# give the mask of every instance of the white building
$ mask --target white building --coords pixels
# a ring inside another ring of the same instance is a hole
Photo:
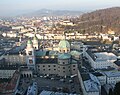
[[[117,60],[117,56],[112,53],[103,52],[97,53],[93,53],[89,50],[88,49],[85,56],[88,58],[89,63],[91,66],[92,67],[95,69],[100,69],[112,67],[116,67],[115,66],[114,62]]]
[[[106,76],[106,83],[109,84],[117,84],[115,83],[120,82],[120,71],[110,71],[108,72],[104,72]]]
[[[68,93],[62,93],[62,92],[53,92],[53,91],[42,91],[39,95],[78,95],[78,94],[68,94]],[[80,95],[80,94],[79,94]]]
[[[78,75],[81,86],[83,93],[83,95],[100,95],[101,91],[101,85],[99,81],[96,76],[95,76],[92,74],[86,74],[82,72],[82,73],[81,75],[79,71],[78,70]]]
[[[29,86],[27,91],[27,95],[37,95],[38,91],[37,83],[35,82],[33,82],[33,84]]]
[[[98,72],[93,72],[95,73],[91,73],[96,76],[100,82],[101,86],[102,85],[106,84],[106,75],[102,74],[104,73]]]
[[[13,75],[18,68],[16,65],[0,65],[0,79],[8,79],[13,77]]]

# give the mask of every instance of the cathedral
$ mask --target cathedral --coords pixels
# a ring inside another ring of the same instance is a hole
[[[78,70],[78,65],[82,63],[81,62],[82,51],[80,50],[82,45],[78,44],[77,45],[73,43],[74,44],[70,44],[66,39],[62,39],[59,43],[58,42],[57,49],[49,50],[45,48],[44,49],[40,47],[41,45],[35,34],[34,37],[32,39],[28,39],[27,41],[23,43],[19,46],[17,46],[6,52],[4,56],[5,62],[8,65],[16,65],[20,66],[21,71],[21,75],[26,76],[32,76],[34,73],[39,74],[52,74],[60,76],[70,76],[76,74],[77,74]],[[54,48],[53,46],[52,48]]]
[[[71,47],[70,43],[66,40],[64,39],[59,42],[58,47],[58,51],[51,51],[43,50],[39,49],[39,43],[37,38],[36,35],[35,35],[32,41],[30,40],[27,41],[27,45],[25,50],[26,52],[26,62],[28,69],[35,71],[36,71],[40,74],[54,74],[60,76],[70,76],[74,74],[77,74],[78,66],[78,65],[80,62],[81,53],[77,51],[73,50],[71,52]]]

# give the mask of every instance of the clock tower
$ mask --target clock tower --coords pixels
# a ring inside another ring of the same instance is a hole
[[[26,50],[26,58],[28,69],[33,70],[35,70],[35,51],[31,40],[28,40]]]

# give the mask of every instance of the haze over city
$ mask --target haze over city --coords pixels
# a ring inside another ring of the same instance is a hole
[[[112,7],[120,6],[120,0],[18,0],[20,1],[16,0],[1,0],[0,3],[0,14],[1,12],[0,16],[11,16],[27,13],[35,11],[42,9],[46,9],[59,10],[69,10],[86,11],[84,12],[89,11],[93,11],[93,10],[105,8]]]

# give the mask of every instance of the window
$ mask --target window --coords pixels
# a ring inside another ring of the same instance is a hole
[[[68,52],[69,52],[68,48],[67,51]]]
[[[53,70],[56,71],[56,69]]]
[[[29,51],[28,54],[31,55],[32,55],[32,51]]]
[[[55,67],[56,67],[56,65],[52,65]]]
[[[50,65],[47,66],[50,67]]]
[[[32,64],[33,64],[33,60],[31,59],[29,59],[29,63]]]
[[[73,69],[74,71],[76,70],[74,69]]]
[[[45,65],[42,66],[45,67]]]
[[[45,71],[45,69],[42,70]]]
[[[65,62],[62,63],[65,64]]]
[[[62,72],[65,73],[65,71]]]
[[[50,71],[52,69],[47,69]]]
[[[65,67],[62,68],[65,69]]]
[[[75,67],[75,65],[72,66]]]

